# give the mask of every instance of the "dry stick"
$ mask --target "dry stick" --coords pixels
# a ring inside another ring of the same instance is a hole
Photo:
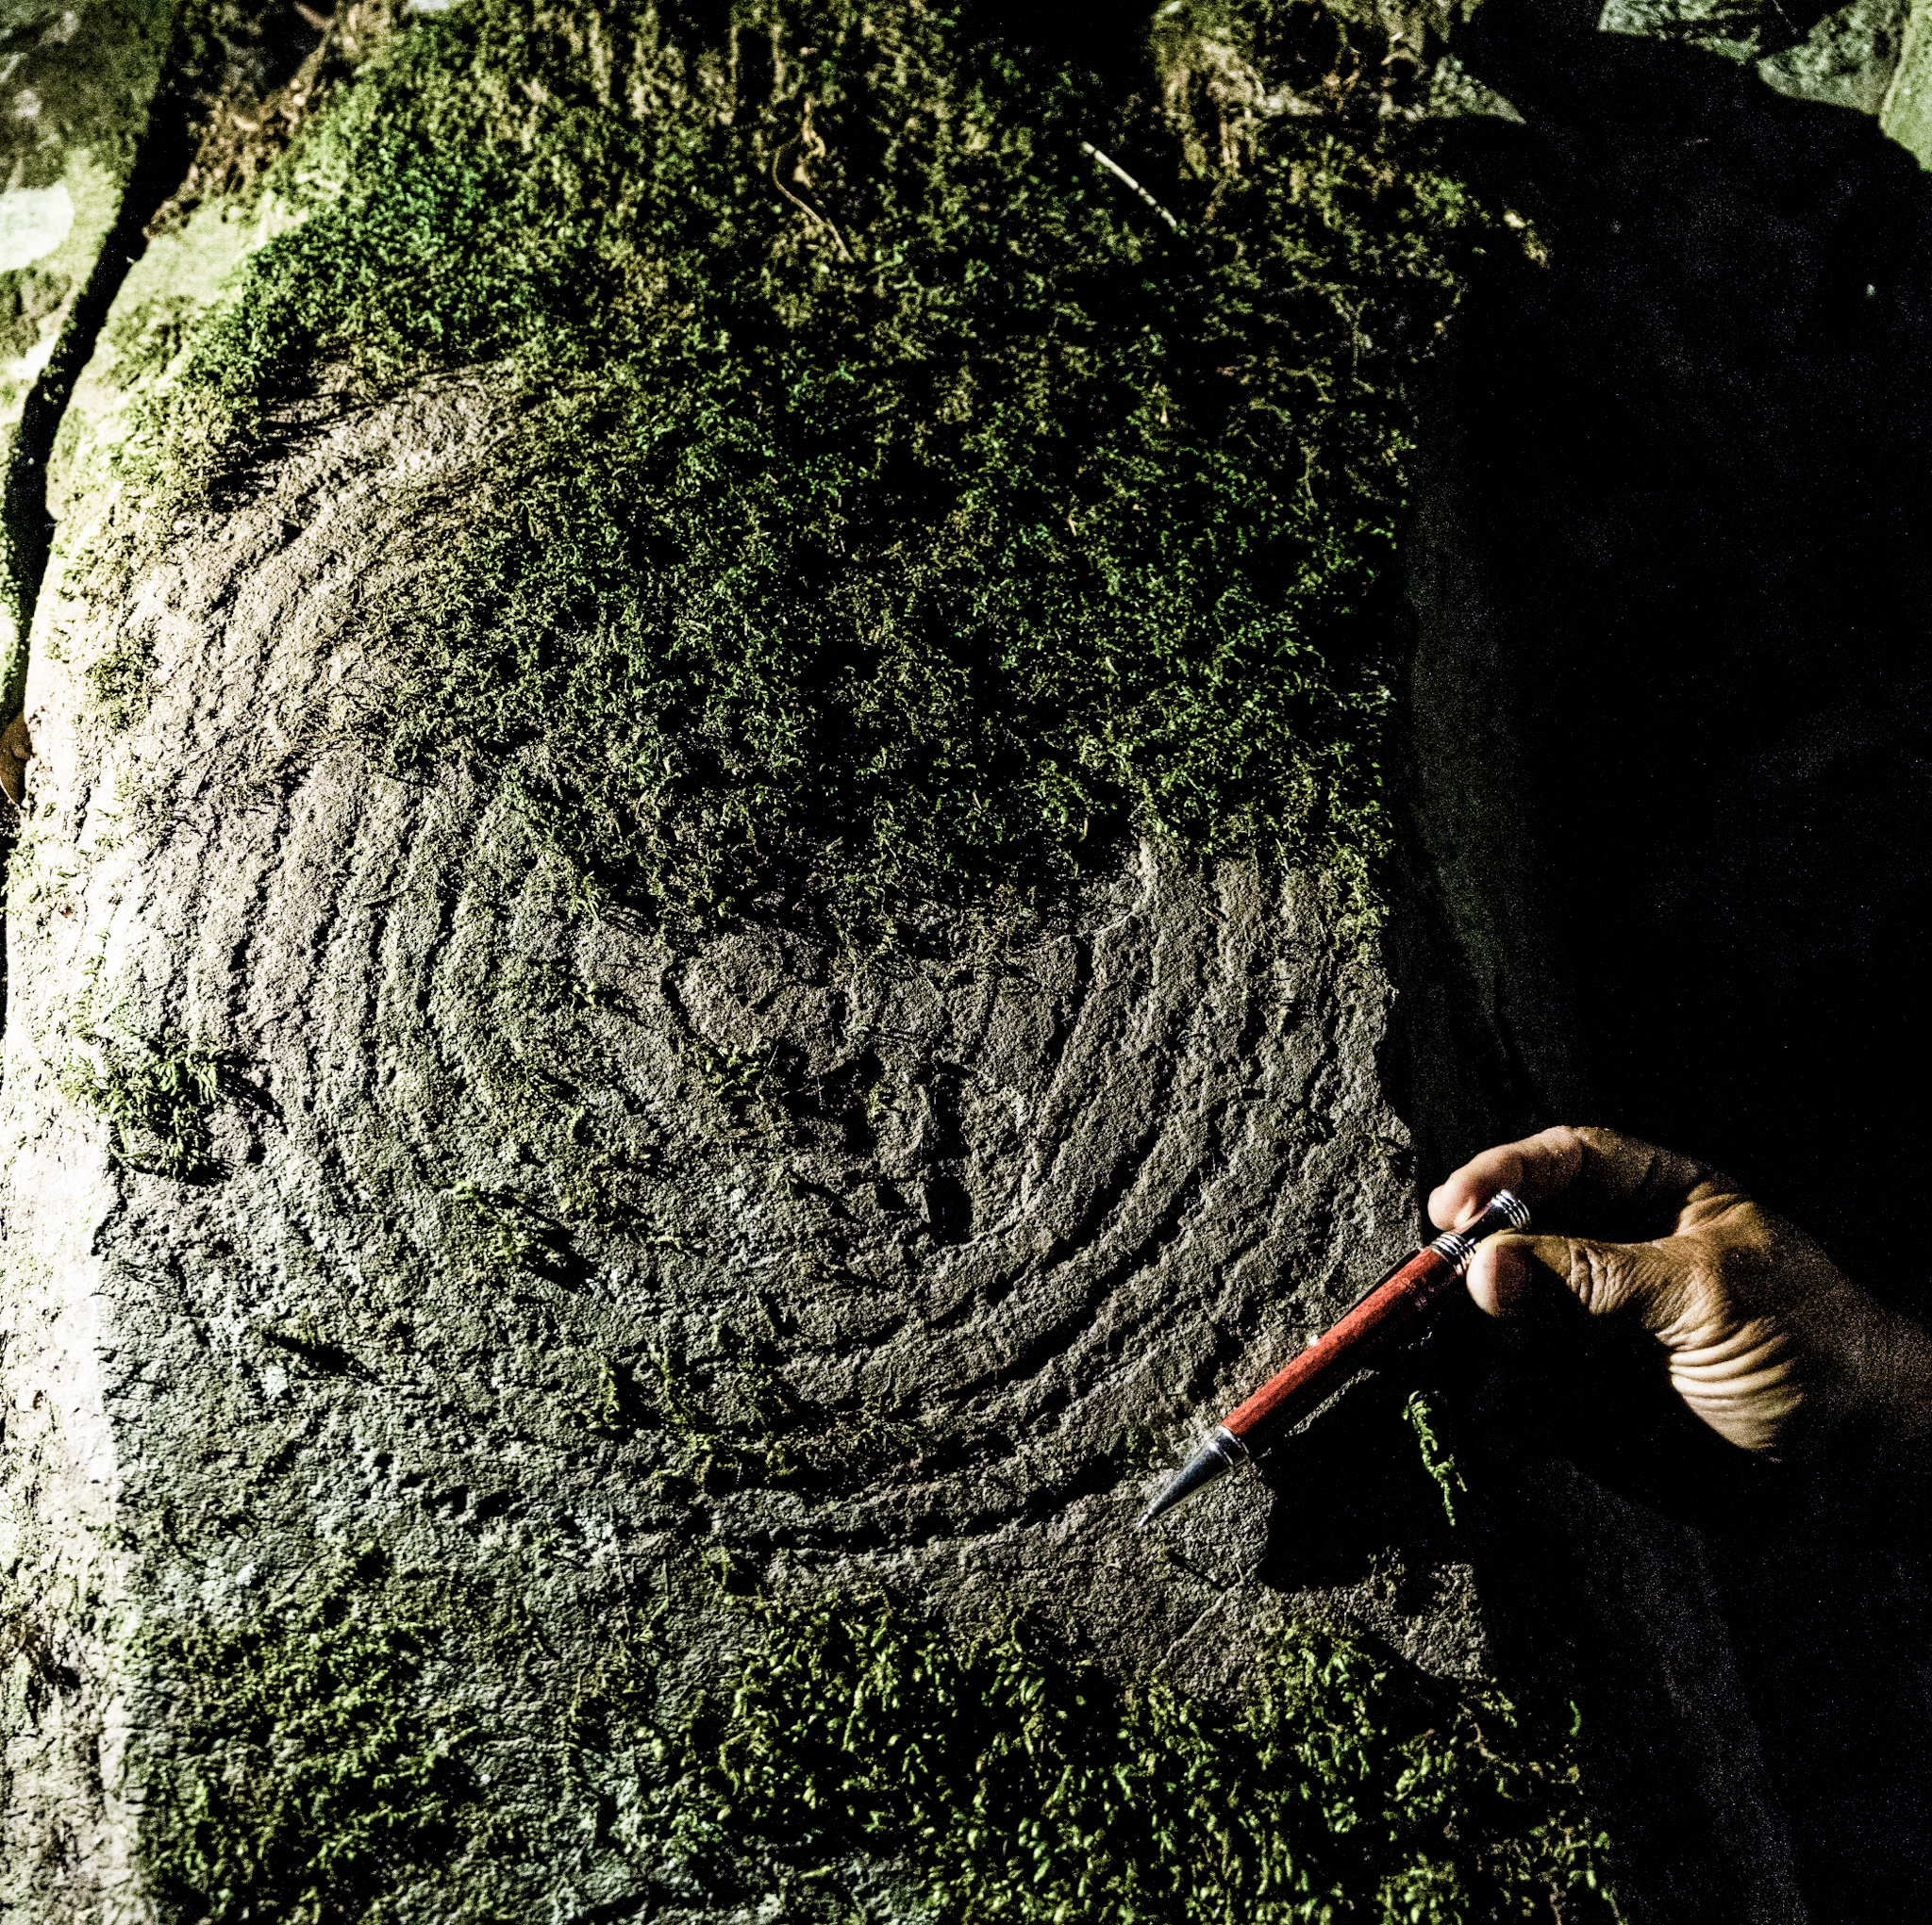
[[[774,186],[781,194],[828,231],[837,242],[844,259],[850,263],[855,257],[837,224],[787,187],[779,176],[778,166],[784,156],[799,143],[793,141],[786,144],[774,158],[773,176]]]
[[[1100,163],[1134,192],[1177,234],[1181,231],[1181,224],[1144,188],[1107,154],[1083,139],[1080,143],[1082,150]]]
[[[805,103],[799,134],[780,147],[774,158],[772,173],[774,187],[788,200],[827,229],[838,243],[842,257],[849,263],[855,259],[842,233],[835,222],[786,186],[780,174],[780,167],[786,156],[795,149],[801,149],[811,158],[820,158],[825,151],[824,144],[812,126],[812,102],[808,97]],[[803,179],[802,170],[794,170],[794,179]]]

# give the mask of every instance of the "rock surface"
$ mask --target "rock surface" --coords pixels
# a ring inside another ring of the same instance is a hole
[[[177,540],[124,607],[46,599],[28,708],[41,759],[13,882],[8,1084],[8,1471],[15,1595],[67,1601],[36,1620],[60,1671],[35,1735],[14,1739],[12,1902],[40,1917],[124,1889],[135,1834],[113,1755],[91,1790],[92,1733],[142,1686],[115,1653],[125,1614],[241,1612],[371,1541],[408,1568],[514,1583],[568,1679],[596,1659],[608,1613],[652,1592],[679,1602],[688,1665],[716,1663],[697,1575],[716,1553],[780,1587],[895,1580],[969,1623],[1029,1601],[1124,1664],[1223,1686],[1282,1612],[1316,1604],[1366,1624],[1427,1668],[1467,1675],[1483,1658],[1471,1586],[1419,1474],[1402,1601],[1363,1582],[1286,1598],[1262,1580],[1274,1499],[1247,1478],[1210,1492],[1163,1538],[1132,1535],[1136,1506],[1208,1412],[1282,1360],[1414,1237],[1405,1133],[1378,1087],[1387,979],[1324,929],[1305,881],[1270,886],[1239,862],[1203,872],[1145,851],[1058,928],[1022,934],[987,921],[934,929],[926,954],[863,962],[769,930],[688,946],[562,909],[475,772],[412,788],[376,773],[355,733],[358,606],[439,532],[419,515],[425,480],[459,474],[498,429],[485,387],[458,380],[306,425],[247,510]],[[153,1173],[158,1143],[75,1101],[75,1060],[129,1070],[200,1049],[222,1065],[195,1180]],[[122,736],[98,722],[85,668],[133,640],[152,658],[153,705]],[[607,1897],[641,1871],[615,1849],[582,1867],[582,1888]]]
[[[433,1639],[436,1715],[475,1719],[493,1804],[535,1844],[395,1883],[381,1917],[475,1917],[482,1903],[588,1920],[691,1902],[637,1812],[637,1772],[569,1736],[589,1680],[642,1651],[656,1708],[686,1702],[748,1635],[737,1597],[892,1587],[969,1630],[1024,1604],[1117,1671],[1225,1699],[1284,1617],[1319,1616],[1364,1628],[1426,1677],[1502,1677],[1583,1706],[1593,1790],[1618,1836],[1628,1915],[1676,1921],[1833,1917],[1816,1824],[1790,1843],[1778,1790],[1819,1769],[1785,1710],[1757,1725],[1781,1638],[1761,1600],[1789,1571],[1758,1568],[1537,1396],[1534,1361],[1503,1356],[1461,1415],[1474,1508],[1452,1531],[1386,1383],[1351,1393],[1264,1477],[1229,1480],[1154,1536],[1128,1529],[1143,1497],[1205,1419],[1329,1319],[1417,1234],[1414,1178],[1500,1132],[1608,1099],[1651,1113],[1584,1053],[1611,994],[1546,948],[1550,842],[1570,804],[1499,793],[1490,777],[1528,738],[1513,675],[1544,630],[1515,563],[1623,522],[1560,491],[1500,560],[1483,453],[1523,393],[1470,358],[1433,419],[1412,584],[1423,624],[1417,883],[1387,957],[1338,929],[1320,876],[1140,848],[1048,914],[933,914],[901,950],[858,956],[770,922],[701,938],[571,907],[483,763],[398,781],[370,742],[368,610],[456,533],[450,510],[506,427],[489,371],[434,379],[375,405],[326,391],[289,412],[238,511],[180,525],[123,600],[83,592],[127,387],[161,364],[275,214],[209,205],[156,241],[131,276],[53,466],[60,549],[37,620],[26,707],[38,755],[10,882],[5,1075],[0,1653],[8,1656],[1,1901],[33,1920],[155,1917],[154,1866],[179,1828],[158,1787],[223,1683],[182,1668],[179,1642],[306,1609],[353,1567]],[[1725,64],[1655,47],[1630,55],[1574,118],[1551,112],[1549,47],[1492,34],[1465,58],[1550,147],[1584,163],[1618,115],[1655,113],[1654,139],[1618,147],[1602,207],[1561,192],[1530,211],[1615,314],[1632,253],[1688,263],[1680,333],[1637,339],[1631,365],[1657,366],[1728,324],[1726,263],[1798,239],[1807,263],[1863,228],[1829,183],[1793,218],[1733,125],[1767,88]],[[1771,84],[1903,122],[1894,8],[1824,22]],[[1866,321],[1831,305],[1857,247],[1698,366],[1667,412],[1693,423],[1734,354],[1767,348],[1761,419],[1782,417],[1804,341]],[[1851,147],[1890,193],[1905,162],[1845,116],[1790,102],[1775,127]],[[1894,279],[1879,333],[1919,325],[1912,289]],[[1856,1784],[1838,1804],[1855,1845],[1874,1828]],[[1628,511],[1630,530],[1671,521],[1669,493]]]
[[[1927,164],[1932,164],[1932,10],[1921,5],[1912,10],[1903,38],[1898,64],[1884,103],[1882,123],[1886,131]]]

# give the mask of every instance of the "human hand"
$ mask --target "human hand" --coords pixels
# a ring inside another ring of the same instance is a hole
[[[1890,1431],[1918,1434],[1932,1428],[1932,1340],[1908,1320],[1883,1308],[1845,1279],[1817,1244],[1708,1166],[1606,1129],[1559,1127],[1485,1152],[1455,1171],[1429,1198],[1429,1215],[1440,1228],[1457,1228],[1473,1220],[1496,1188],[1511,1189],[1544,1221],[1597,1236],[1537,1233],[1498,1235],[1479,1246],[1466,1275],[1471,1295],[1490,1315],[1511,1316],[1541,1291],[1561,1285],[1591,1314],[1631,1317],[1663,1344],[1673,1385],[1691,1412],[1731,1442],[1752,1451],[1769,1451],[1799,1427],[1811,1434],[1855,1415],[1875,1416]]]

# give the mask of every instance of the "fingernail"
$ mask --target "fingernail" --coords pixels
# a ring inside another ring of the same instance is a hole
[[[1503,1308],[1496,1286],[1495,1262],[1491,1243],[1485,1242],[1477,1247],[1471,1258],[1466,1274],[1466,1285],[1477,1306],[1491,1316],[1501,1315]]]
[[[1520,1238],[1505,1235],[1491,1239],[1483,1247],[1489,1262],[1491,1286],[1498,1305],[1498,1314],[1507,1316],[1519,1308],[1530,1293],[1532,1283],[1532,1265]]]

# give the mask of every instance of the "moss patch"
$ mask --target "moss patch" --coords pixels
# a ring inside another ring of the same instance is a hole
[[[178,1747],[152,1767],[143,1822],[147,1872],[164,1918],[221,1924],[252,1917],[353,1920],[486,1830],[481,1793],[461,1754],[475,1719],[433,1701],[425,1687],[427,1626],[382,1615],[362,1573],[346,1568],[328,1575],[302,1602],[225,1630],[203,1624],[154,1633],[147,1656],[181,1687]]]
[[[438,367],[490,361],[517,394],[518,430],[457,499],[423,502],[426,556],[411,589],[375,616],[391,679],[375,730],[398,768],[475,752],[504,772],[527,822],[588,901],[628,895],[686,917],[822,906],[846,930],[879,930],[919,903],[1063,880],[1124,835],[1322,858],[1358,915],[1383,834],[1376,754],[1398,638],[1376,592],[1401,501],[1402,371],[1452,302],[1467,252],[1494,231],[1414,127],[1361,130],[1255,112],[1235,150],[1205,149],[1174,23],[1133,90],[988,37],[949,8],[741,4],[707,32],[643,8],[557,15],[532,0],[486,0],[406,32],[273,177],[297,225],[259,251],[149,411],[126,458],[143,511],[108,565],[122,569],[177,517],[236,490],[288,403],[325,377],[373,390]],[[1312,7],[1292,15],[1333,52],[1335,33]]]
[[[62,180],[75,146],[87,150],[95,165],[118,178],[125,177],[143,126],[148,101],[178,13],[177,0],[89,0],[78,6],[64,0],[23,0],[0,17],[0,58],[5,58],[10,109],[0,122],[0,170],[7,187],[43,188]]]
[[[1425,1679],[1347,1635],[1303,1623],[1283,1630],[1230,1710],[1191,1701],[1160,1681],[1124,1684],[1027,1627],[964,1639],[885,1599],[747,1603],[756,1635],[718,1685],[670,1710],[656,1609],[621,1608],[565,1715],[531,1730],[503,1698],[482,1718],[441,1703],[435,1683],[462,1650],[517,1668],[469,1612],[409,1608],[403,1588],[365,1563],[331,1570],[305,1597],[220,1631],[205,1623],[148,1635],[147,1663],[172,1701],[169,1752],[149,1762],[142,1837],[150,1883],[164,1919],[391,1919],[442,1902],[465,1917],[531,1917],[558,1875],[525,1832],[539,1814],[547,1838],[615,1826],[633,1869],[632,1904],[731,1907],[774,1900],[788,1920],[1260,1921],[1263,1925],[1616,1919],[1606,1841],[1578,1791],[1574,1731],[1542,1724],[1492,1689]],[[728,1553],[718,1552],[711,1584],[735,1586]]]
[[[1021,1632],[962,1645],[929,1622],[842,1600],[774,1614],[766,1639],[725,1691],[688,1718],[670,1746],[676,1841],[693,1873],[721,1898],[778,1889],[788,1917],[843,1916],[832,1894],[850,1887],[855,1860],[888,1862],[924,1914],[940,1919],[1406,1921],[1616,1917],[1604,1868],[1607,1842],[1582,1809],[1569,1739],[1533,1727],[1500,1693],[1403,1677],[1358,1640],[1303,1624],[1280,1635],[1234,1714],[1211,1713],[1158,1682],[1125,1689]]]
[[[211,1162],[207,1118],[220,1097],[221,1065],[214,1052],[200,1044],[116,1025],[107,1032],[93,1032],[62,1068],[58,1085],[65,1096],[97,1113],[108,1125],[110,1156],[118,1166],[187,1181],[208,1174]]]
[[[1456,1496],[1467,1496],[1468,1489],[1454,1454],[1443,1434],[1446,1428],[1445,1417],[1438,1401],[1423,1390],[1413,1391],[1405,1403],[1404,1414],[1415,1434],[1423,1466],[1440,1491],[1447,1521],[1453,1528],[1457,1522]]]

